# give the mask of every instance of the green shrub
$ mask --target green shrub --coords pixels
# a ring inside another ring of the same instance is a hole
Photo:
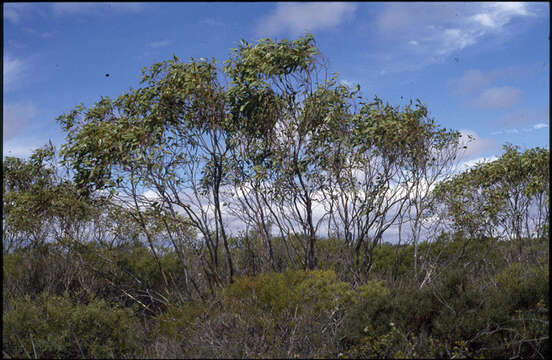
[[[512,263],[497,274],[494,278],[497,286],[488,290],[486,304],[478,314],[484,322],[477,333],[477,345],[484,357],[509,357],[516,356],[524,358],[542,357],[547,359],[549,352],[549,342],[548,338],[549,324],[548,316],[549,302],[549,271],[547,267],[541,266],[526,266],[519,263]]]
[[[408,357],[436,357],[451,356],[456,353],[471,356],[476,355],[461,343],[464,328],[470,328],[473,320],[472,313],[468,310],[476,308],[475,293],[469,293],[469,283],[459,270],[452,269],[443,273],[440,280],[420,289],[415,283],[406,286],[387,289],[382,282],[372,282],[358,288],[359,302],[349,311],[344,329],[343,343],[344,357],[367,357],[371,358]],[[456,336],[448,336],[452,331]],[[455,310],[453,312],[447,306]]]
[[[533,266],[525,269],[523,265],[518,263],[513,263],[494,277],[499,291],[494,298],[501,302],[501,305],[512,311],[534,307],[540,301],[544,301],[548,308],[549,302],[549,271],[548,267],[540,266]],[[504,296],[499,296],[501,292]]]
[[[89,304],[74,304],[68,296],[50,296],[42,293],[37,299],[32,300],[27,296],[10,301],[9,310],[3,314],[3,348],[6,353],[13,357],[79,358],[84,357],[107,358],[132,357],[139,348],[138,337],[132,323],[132,312],[128,309],[112,308],[103,300],[90,299]]]
[[[169,305],[166,311],[156,317],[156,321],[158,321],[158,334],[164,336],[176,338],[182,340],[188,333],[194,323],[198,318],[203,317],[206,311],[205,307],[200,304],[188,303],[190,304],[176,305]]]
[[[25,293],[23,286],[25,278],[26,268],[24,264],[24,255],[19,251],[12,253],[3,255],[3,291],[4,299],[9,294],[13,295],[17,294],[19,295]]]
[[[376,337],[385,333],[389,330],[389,319],[386,314],[386,310],[390,304],[391,296],[391,292],[385,285],[383,281],[371,281],[357,288],[354,299],[354,303],[348,311],[345,317],[345,323],[344,327],[340,332],[341,345],[344,349],[348,349],[354,345],[362,344],[362,339],[366,337],[367,330],[371,335]]]
[[[34,297],[43,292],[46,292],[53,295],[60,295],[67,291],[77,290],[81,285],[81,280],[90,278],[80,264],[78,258],[72,254],[63,253],[61,246],[54,244],[46,244],[34,248],[22,249],[18,249],[12,253],[3,255],[4,287],[4,296],[19,297],[24,295],[28,295]]]
[[[336,273],[332,270],[324,271],[320,270],[310,271],[299,270],[282,273],[266,273],[253,277],[245,277],[237,279],[234,284],[229,285],[224,292],[224,298],[226,302],[235,303],[244,301],[249,304],[278,315],[284,310],[295,310],[296,306],[300,311],[307,305],[311,306],[318,311],[333,309],[352,301],[352,289],[350,284],[338,281]]]
[[[340,357],[347,358],[403,358],[416,356],[412,351],[414,347],[410,337],[406,335],[394,325],[394,323],[389,324],[390,329],[383,334],[379,335],[375,332],[372,326],[368,325],[363,329],[364,335],[360,339],[357,344],[346,350],[344,354],[342,352]]]
[[[301,270],[282,273],[264,273],[258,276],[237,278],[234,283],[227,286],[219,292],[215,299],[203,305],[184,305],[171,309],[166,313],[158,317],[161,334],[167,338],[180,339],[182,351],[181,356],[188,357],[230,357],[235,358],[254,357],[335,356],[337,348],[336,334],[346,310],[350,307],[354,300],[354,291],[348,283],[340,282],[334,271],[305,271]]]
[[[388,278],[392,276],[394,280],[408,275],[413,270],[413,246],[402,246],[398,248],[396,246],[386,243],[385,243],[375,248],[374,255],[374,263],[372,271],[378,275]]]

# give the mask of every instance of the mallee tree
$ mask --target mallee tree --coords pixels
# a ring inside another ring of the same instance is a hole
[[[452,162],[459,150],[458,132],[441,128],[429,117],[426,107],[420,102],[403,108],[390,106],[379,99],[365,101],[359,89],[338,84],[337,75],[329,76],[313,37],[309,35],[294,41],[261,39],[257,44],[242,42],[220,70],[215,60],[193,59],[186,63],[176,57],[143,70],[142,87],[124,93],[116,99],[103,98],[89,108],[81,106],[58,118],[68,136],[61,152],[64,161],[75,170],[75,183],[85,191],[109,189],[117,201],[127,204],[145,233],[152,252],[156,251],[142,212],[150,206],[164,216],[191,225],[201,238],[198,253],[210,284],[232,281],[239,269],[235,269],[226,214],[238,214],[244,228],[257,229],[263,251],[261,255],[275,271],[279,268],[274,253],[271,227],[278,234],[291,261],[298,261],[303,269],[317,268],[316,244],[321,232],[340,239],[352,272],[357,279],[370,271],[374,249],[382,240],[384,233],[408,212],[415,224],[422,216],[422,197],[413,202],[410,194],[421,189],[421,178],[434,183]],[[194,242],[167,226],[166,233],[177,249],[180,242]],[[156,194],[155,199],[143,195],[148,189]],[[415,225],[415,239],[419,236],[419,226]],[[181,255],[183,264],[190,261]]]

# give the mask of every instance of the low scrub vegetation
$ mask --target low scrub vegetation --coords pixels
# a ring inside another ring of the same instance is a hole
[[[118,265],[103,269],[103,275],[95,274],[93,262],[64,264],[62,249],[48,249],[48,255],[36,260],[41,249],[26,249],[4,255],[3,330],[4,356],[19,357],[199,358],[304,357],[340,358],[499,357],[547,358],[549,354],[548,327],[549,292],[548,242],[536,239],[532,247],[542,250],[539,257],[525,261],[508,263],[504,261],[512,250],[509,243],[501,242],[483,258],[477,246],[469,247],[464,256],[477,261],[450,263],[465,239],[456,239],[434,244],[421,243],[421,248],[436,253],[448,252],[434,268],[432,278],[421,286],[415,281],[412,269],[405,270],[395,279],[388,275],[394,260],[385,261],[385,251],[393,254],[396,249],[391,245],[382,245],[382,264],[374,268],[372,279],[355,286],[344,280],[331,268],[315,270],[289,270],[237,277],[234,283],[214,289],[211,296],[205,283],[205,297],[190,301],[171,297],[179,293],[177,266],[169,266],[173,253],[167,252],[162,259],[168,265],[165,270],[175,281],[166,296],[158,278],[145,286],[147,290],[141,290],[138,283],[130,281],[131,274],[148,282],[157,275],[154,256],[139,246],[126,251],[123,258],[119,249],[102,256]],[[102,248],[89,246],[73,253],[73,257],[96,259]],[[20,279],[30,279],[40,270],[43,284]],[[401,251],[413,251],[413,246],[406,246]],[[135,262],[142,265],[128,266]]]

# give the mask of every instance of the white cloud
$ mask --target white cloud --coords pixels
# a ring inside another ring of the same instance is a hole
[[[506,25],[510,23],[513,18],[518,17],[523,17],[531,15],[526,8],[526,3],[481,3],[477,13],[470,16],[467,13],[463,16],[459,16],[459,26],[456,28],[449,28],[444,31],[443,41],[441,47],[438,51],[439,54],[448,54],[453,52],[475,44],[481,39],[492,32],[496,34],[503,32]]]
[[[27,64],[22,60],[18,58],[13,57],[8,54],[4,54],[3,71],[3,88],[5,92],[13,89],[17,87],[24,75],[24,72],[27,68]]]
[[[382,13],[380,13],[376,20],[377,25],[379,30],[383,33],[391,31],[391,32],[400,31],[410,26],[415,20],[412,15],[408,8],[404,6],[396,6],[399,4],[389,4]]]
[[[519,134],[520,132],[521,131],[517,128],[506,128],[504,129],[492,132],[491,135],[514,134]],[[523,128],[525,129],[521,129],[525,132],[531,131],[534,129],[530,128]]]
[[[23,158],[27,158],[37,149],[43,146],[48,142],[43,139],[39,140],[30,138],[20,139],[22,138],[18,138],[8,141],[4,141],[3,146],[3,156],[7,156]]]
[[[513,112],[508,114],[503,118],[501,122],[503,126],[510,127],[516,127],[521,125],[530,124],[545,124],[549,122],[549,110],[548,106],[538,109],[531,108],[520,111]],[[534,129],[531,127],[524,129],[524,131],[530,131]]]
[[[148,190],[144,192],[143,195],[148,201],[152,201],[160,199],[160,195],[155,191],[151,190]]]
[[[495,22],[489,15],[490,14],[481,13],[473,16],[472,19],[477,22],[484,26],[492,27],[496,27],[497,26]]]
[[[519,2],[503,2],[499,3],[485,4],[480,12],[470,17],[473,22],[485,28],[499,29],[509,23],[512,18],[518,16],[527,16],[532,14],[526,9],[526,4]]]
[[[29,15],[34,14],[41,16],[43,18],[54,16],[60,16],[82,14],[99,14],[111,12],[119,12],[136,13],[142,11],[145,7],[144,3],[121,2],[117,3],[85,2],[67,2],[63,3],[12,3],[4,4],[4,18],[15,24],[20,24],[25,18],[29,18]]]
[[[480,157],[467,161],[464,162],[460,164],[459,169],[460,171],[464,171],[475,166],[476,165],[482,163],[486,163],[498,160],[498,156],[493,156],[489,157]]]
[[[37,113],[36,108],[30,103],[22,103],[18,104],[4,104],[3,109],[3,140],[6,141],[12,138],[17,136],[28,121],[34,117]]]
[[[148,47],[153,48],[158,48],[167,46],[171,44],[171,41],[169,40],[161,40],[159,41],[155,41],[148,44]]]
[[[257,32],[265,36],[270,36],[282,33],[289,33],[293,36],[297,36],[307,31],[314,31],[318,29],[332,28],[338,25],[348,17],[352,15],[358,6],[353,3],[312,3],[278,3],[274,12],[260,20],[257,26]]]
[[[525,123],[529,121],[530,117],[530,115],[528,111],[523,111],[525,112],[515,112],[507,115],[502,122],[505,125],[517,125]]]
[[[454,92],[460,95],[470,94],[483,88],[490,84],[490,76],[481,72],[480,70],[476,69],[472,69],[465,72],[460,78],[451,80],[451,84]]]
[[[495,86],[499,84],[502,85],[506,81],[512,81],[516,79],[528,80],[531,76],[531,69],[528,67],[514,66],[508,66],[485,71],[477,69],[470,69],[466,71],[459,77],[448,80],[448,86],[453,94],[467,98],[467,104],[484,108],[506,109],[517,105],[522,99],[524,92],[515,87],[509,86]],[[542,122],[548,118],[548,109],[545,111],[537,111],[530,108],[507,113],[502,119],[500,125],[507,127],[517,127],[523,124]],[[496,130],[493,135],[503,134],[505,130]]]
[[[467,147],[460,158],[465,159],[469,159],[474,157],[479,156],[483,153],[491,150],[497,147],[495,140],[488,138],[481,138],[478,134],[471,130],[464,129],[460,131],[461,135],[461,145]]]
[[[20,16],[18,12],[15,9],[11,8],[6,8],[6,5],[8,4],[4,4],[5,8],[4,9],[4,18],[9,20],[14,23],[18,23],[19,21]]]
[[[465,29],[455,28],[449,28],[451,29],[446,29],[440,34],[442,34],[438,40],[438,45],[436,48],[436,54],[440,56],[444,55],[448,55],[453,52],[464,49],[466,47],[475,44],[477,40],[477,34]]]
[[[519,134],[520,130],[516,128],[509,128],[497,131],[491,133],[492,135],[513,134]],[[548,124],[544,123],[538,123],[531,126],[532,127],[523,128],[522,131],[525,132],[530,132],[548,127]]]
[[[385,46],[381,53],[369,54],[387,65],[392,72],[414,71],[433,63],[443,62],[450,56],[458,53],[464,49],[481,44],[492,36],[496,38],[504,37],[509,31],[513,20],[519,18],[527,18],[533,14],[528,9],[535,5],[524,3],[520,3],[511,5],[503,3],[498,4],[478,3],[397,3],[391,2],[386,4],[377,15],[374,22],[378,32],[377,39]],[[392,55],[392,59],[385,59],[388,54]],[[406,44],[410,45],[405,47],[397,44]]]
[[[507,108],[512,106],[516,104],[520,101],[522,95],[522,91],[516,88],[509,86],[504,86],[502,87],[496,87],[490,88],[481,93],[481,95],[475,100],[475,104],[482,107],[487,108]]]
[[[349,88],[353,88],[357,86],[358,82],[350,80],[345,79],[341,79],[340,82],[340,84],[347,86]]]
[[[4,18],[13,23],[14,24],[21,24],[24,19],[28,17],[31,13],[37,13],[41,15],[46,15],[41,9],[45,6],[42,4],[33,3],[14,2],[10,3],[4,3]]]

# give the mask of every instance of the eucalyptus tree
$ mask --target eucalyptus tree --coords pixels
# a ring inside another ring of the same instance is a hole
[[[409,201],[406,213],[406,217],[409,227],[414,250],[413,261],[415,275],[418,269],[418,245],[423,229],[429,230],[428,226],[438,221],[431,212],[432,202],[431,192],[437,183],[448,179],[453,173],[458,163],[459,156],[463,150],[472,139],[469,135],[467,140],[462,143],[460,131],[448,130],[437,125],[433,119],[428,117],[427,108],[418,102],[416,111],[408,111],[407,122],[409,135],[408,142],[404,144],[407,156],[404,166],[409,173],[412,184],[409,194]],[[429,231],[425,231],[425,235],[430,236]]]
[[[343,241],[344,245],[352,251],[353,268],[357,270],[356,276],[369,271],[373,263],[373,253],[376,246],[380,243],[385,232],[394,225],[404,210],[410,190],[411,175],[405,168],[407,147],[412,139],[412,134],[408,131],[412,121],[419,121],[419,117],[414,116],[410,108],[402,109],[385,104],[377,97],[371,102],[366,102],[358,95],[358,91],[351,91],[342,85],[334,89],[331,96],[333,104],[326,116],[326,128],[324,136],[320,137],[323,150],[322,167],[331,184],[324,189],[325,198],[329,206],[329,220],[330,232]]]
[[[379,99],[367,104],[359,95],[360,88],[353,90],[337,85],[337,77],[328,78],[323,59],[311,34],[293,41],[263,39],[254,44],[243,41],[232,53],[221,73],[214,59],[183,63],[176,57],[144,69],[141,88],[127,91],[116,99],[102,98],[88,109],[81,105],[58,119],[67,133],[67,142],[61,152],[66,164],[73,168],[75,182],[86,194],[99,189],[110,189],[113,199],[126,206],[142,230],[163,274],[146,214],[149,210],[182,226],[176,227],[165,224],[165,231],[187,270],[189,261],[182,246],[195,249],[210,285],[222,283],[224,272],[231,283],[235,272],[226,216],[230,210],[247,227],[259,230],[261,253],[267,244],[267,256],[273,270],[279,269],[274,254],[270,224],[275,225],[283,239],[289,261],[299,260],[304,268],[316,268],[316,237],[325,223],[329,233],[344,233],[344,243],[353,249],[357,268],[371,269],[373,250],[384,234],[404,212],[410,190],[422,182],[416,171],[424,172],[427,165],[442,172],[449,157],[438,155],[455,137],[427,120],[425,106],[401,109],[384,103]],[[185,234],[189,225],[203,238],[199,241]],[[221,77],[230,81],[228,86],[221,83]]]
[[[297,239],[307,240],[298,242],[304,255],[303,266],[311,269],[316,266],[315,248],[317,225],[313,215],[313,209],[321,181],[319,174],[313,165],[314,151],[311,140],[312,134],[316,131],[320,119],[317,109],[306,107],[305,102],[315,91],[318,77],[323,74],[322,60],[311,34],[294,41],[284,40],[277,42],[264,38],[255,45],[244,42],[235,50],[225,69],[232,80],[229,96],[231,98],[233,121],[238,124],[237,129],[240,135],[236,139],[236,148],[243,163],[241,181],[236,184],[253,197],[243,197],[243,209],[255,214],[254,221],[266,239],[271,239],[267,228],[268,219],[276,224],[287,246],[293,246]],[[271,245],[269,240],[269,255],[273,264]],[[303,236],[295,236],[297,231]]]
[[[32,245],[41,245],[46,241],[50,231],[49,227],[51,215],[49,204],[52,200],[50,191],[54,186],[54,170],[47,164],[53,156],[53,149],[49,147],[36,151],[28,161],[13,157],[6,157],[3,162],[3,243],[4,251],[9,251],[14,248]]]
[[[505,145],[503,155],[495,161],[479,164],[470,170],[455,176],[453,179],[440,183],[436,188],[434,193],[442,215],[451,219],[451,226],[456,231],[462,231],[471,238],[482,236],[510,240],[517,244],[520,257],[523,251],[523,239],[544,236],[549,218],[549,151],[541,148],[530,149],[521,153],[517,146]]]
[[[59,173],[55,155],[55,148],[51,143],[35,150],[28,160],[12,157],[5,158],[3,162],[3,239],[4,251],[8,251],[25,246],[40,247],[47,242],[66,241],[83,241],[91,237],[89,232],[94,230],[94,224],[101,215],[102,198],[85,196],[79,194],[74,184],[62,177]]]
[[[530,239],[534,237],[543,237],[545,233],[545,225],[549,220],[549,202],[550,160],[549,151],[539,147],[520,152],[520,147],[507,144],[504,148],[504,154],[495,161],[481,166],[481,170],[487,179],[486,184],[488,191],[503,195],[503,201],[498,218],[499,224],[504,230],[508,238],[514,240],[518,243],[520,255],[522,253],[523,239]]]
[[[247,228],[255,229],[260,241],[260,259],[264,258],[263,249],[265,241],[268,246],[268,257],[273,270],[276,270],[270,231],[268,225],[273,214],[266,206],[271,203],[268,195],[273,179],[269,178],[272,161],[273,146],[276,136],[275,125],[283,104],[281,98],[277,96],[267,83],[257,79],[258,75],[252,75],[254,68],[259,66],[259,59],[252,58],[251,53],[252,46],[242,40],[239,48],[233,50],[233,57],[226,62],[225,72],[231,79],[231,86],[228,91],[228,100],[230,104],[230,113],[232,118],[231,127],[232,136],[229,140],[231,165],[232,170],[229,176],[231,183],[226,192],[228,210],[243,222]]]
[[[148,228],[144,210],[153,208],[175,219],[181,213],[186,215],[186,223],[181,226],[193,226],[204,240],[199,247],[200,257],[204,258],[205,243],[208,254],[205,271],[211,283],[220,283],[219,246],[222,238],[226,252],[229,279],[232,279],[234,270],[220,207],[220,187],[224,174],[225,135],[224,126],[226,119],[224,91],[218,82],[215,61],[192,61],[183,64],[176,56],[170,60],[152,65],[149,69],[144,69],[141,88],[124,93],[114,101],[105,97],[88,109],[81,105],[72,111],[58,118],[67,134],[67,141],[62,150],[65,162],[71,165],[75,172],[75,182],[87,191],[102,189],[110,189],[117,200],[132,209],[135,220],[140,224],[159,266],[165,282],[167,282],[153,243],[153,237]],[[168,225],[166,229],[171,240],[187,243],[192,239],[173,236],[173,232]],[[180,245],[174,242],[175,248],[186,268],[188,261],[179,250]],[[149,199],[144,196],[147,189],[156,195]],[[184,231],[174,233],[182,235]]]

